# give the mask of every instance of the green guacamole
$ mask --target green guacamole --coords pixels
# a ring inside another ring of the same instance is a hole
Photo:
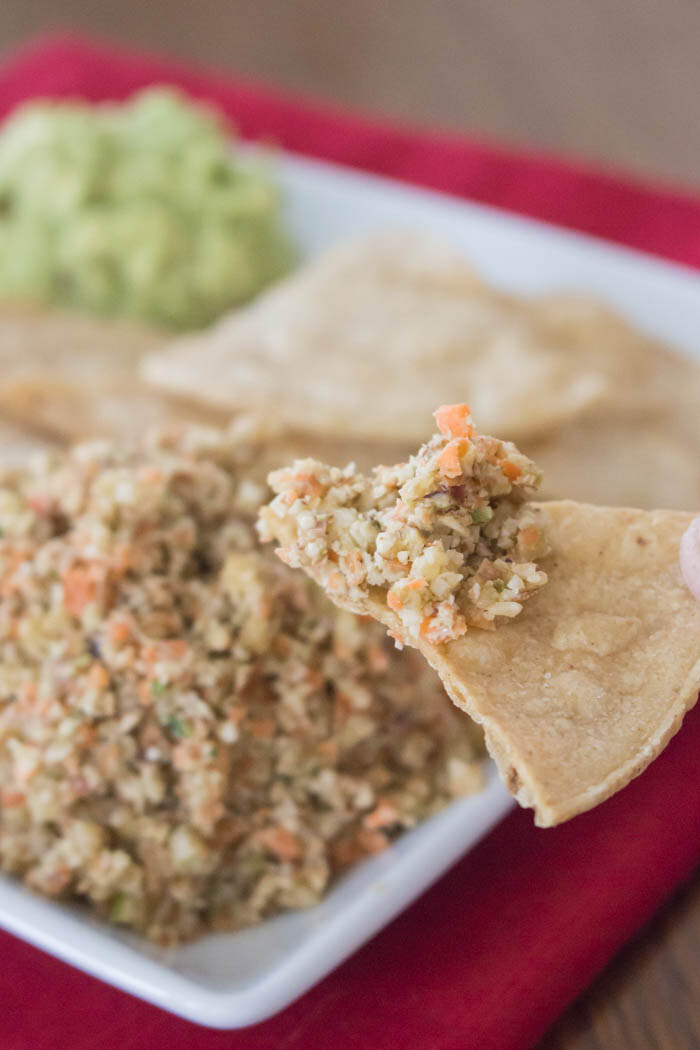
[[[248,300],[292,265],[293,251],[281,224],[279,192],[262,164],[242,163],[233,153],[229,133],[213,112],[164,87],[141,92],[124,105],[31,103],[18,110],[0,131],[0,299],[52,303],[108,315],[130,316],[175,329],[201,328],[228,308]]]

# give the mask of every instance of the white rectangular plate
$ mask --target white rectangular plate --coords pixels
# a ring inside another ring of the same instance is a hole
[[[513,803],[489,764],[487,788],[477,797],[459,801],[406,835],[383,854],[366,861],[348,874],[316,908],[272,920],[240,933],[211,935],[177,949],[163,950],[99,922],[78,909],[36,897],[9,879],[0,879],[0,925],[49,952],[110,983],[184,1017],[214,1027],[240,1027],[263,1020],[291,1002],[329,972],[425,890],[507,812]],[[347,237],[379,229],[403,227],[426,230],[457,247],[494,283],[524,294],[556,289],[587,290],[606,300],[641,327],[693,356],[700,354],[700,276],[689,269],[493,209],[318,162],[282,154],[279,160],[289,224],[307,257]]]

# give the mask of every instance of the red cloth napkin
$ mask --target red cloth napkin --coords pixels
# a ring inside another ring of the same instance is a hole
[[[535,830],[530,813],[516,811],[406,912],[328,978],[277,1017],[241,1032],[211,1032],[176,1018],[86,976],[6,934],[0,934],[0,1044],[4,1050],[143,1050],[351,1050],[521,1050],[532,1045],[565,1007],[700,861],[699,705],[661,757],[637,780],[602,806],[555,830]],[[590,232],[700,267],[700,200],[591,172],[555,159],[520,154],[428,132],[397,128],[279,96],[267,90],[198,74],[160,58],[122,53],[91,43],[56,38],[32,45],[0,71],[0,113],[35,94],[117,99],[148,83],[168,81],[218,104],[246,135],[271,137],[292,149],[445,190]]]

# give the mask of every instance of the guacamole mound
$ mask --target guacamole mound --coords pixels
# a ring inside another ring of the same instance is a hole
[[[205,326],[225,310],[247,300],[290,267],[294,252],[281,224],[279,192],[263,164],[242,163],[233,153],[228,129],[213,111],[159,86],[135,95],[126,104],[30,103],[17,110],[0,131],[0,298],[16,301],[37,301],[109,315],[131,316],[176,330]]]

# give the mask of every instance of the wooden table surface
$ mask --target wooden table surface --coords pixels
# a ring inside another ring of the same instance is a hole
[[[700,121],[697,113],[700,94],[700,4],[695,0],[474,0],[241,0],[169,0],[160,4],[133,0],[87,6],[84,0],[5,0],[0,5],[0,50],[7,50],[39,30],[74,27],[147,48],[163,49],[197,62],[391,116],[589,158],[599,164],[693,188],[700,186]],[[690,1050],[700,1046],[700,877],[681,891],[566,1014],[544,1040],[539,1050]]]

